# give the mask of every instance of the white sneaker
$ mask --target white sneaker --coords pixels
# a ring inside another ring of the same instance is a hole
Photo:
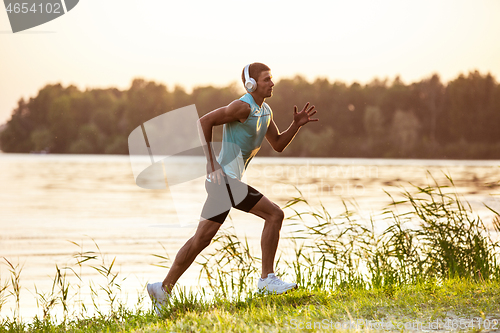
[[[162,282],[158,282],[156,283],[148,284],[147,286],[147,290],[153,304],[153,306],[158,316],[162,315],[161,314],[162,309],[168,304],[169,294],[163,290]]]
[[[267,278],[265,279],[260,278],[258,282],[258,288],[261,292],[265,292],[279,294],[285,293],[286,291],[297,288],[297,283],[289,283],[285,282],[280,279],[273,273],[269,273]]]

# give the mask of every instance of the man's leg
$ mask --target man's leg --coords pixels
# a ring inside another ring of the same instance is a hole
[[[176,282],[192,263],[200,252],[208,246],[222,224],[208,220],[201,220],[194,236],[189,239],[179,251],[163,283],[164,290],[168,293],[170,293]]]
[[[280,236],[280,232],[282,224],[284,218],[284,214],[280,207],[274,203],[270,201],[267,197],[263,196],[249,212],[264,219],[265,221],[261,239],[262,259],[262,273],[261,277],[265,279],[269,273],[274,273],[274,261]]]

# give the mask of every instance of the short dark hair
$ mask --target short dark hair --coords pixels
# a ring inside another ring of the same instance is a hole
[[[249,76],[255,80],[257,82],[258,79],[260,75],[263,71],[270,71],[271,69],[266,65],[265,64],[256,62],[249,65]],[[245,82],[244,67],[241,75],[243,84],[245,84]]]

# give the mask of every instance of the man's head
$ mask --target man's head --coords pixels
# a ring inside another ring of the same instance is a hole
[[[260,63],[252,63],[249,67],[249,76],[254,79],[257,83],[257,87],[254,93],[265,98],[272,96],[272,88],[274,85],[270,71],[270,69],[267,65]],[[245,83],[245,71],[243,68],[242,75],[242,79],[244,85]]]

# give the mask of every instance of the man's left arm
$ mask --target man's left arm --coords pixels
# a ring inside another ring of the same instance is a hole
[[[315,119],[311,118],[317,111],[314,106],[309,106],[309,101],[299,113],[297,110],[297,106],[294,106],[293,122],[286,131],[280,133],[274,121],[272,119],[266,134],[266,138],[276,152],[282,152],[294,138],[298,131],[301,127],[309,122],[320,120],[316,118]]]

